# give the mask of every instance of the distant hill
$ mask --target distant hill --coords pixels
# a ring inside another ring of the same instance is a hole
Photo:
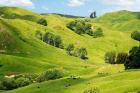
[[[58,15],[63,17],[72,18],[86,18],[83,16],[77,16],[64,14],[54,13],[47,13],[45,14],[45,13],[41,15],[46,15],[51,14]]]

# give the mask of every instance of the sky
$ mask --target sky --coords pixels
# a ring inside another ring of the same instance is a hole
[[[12,6],[21,7],[32,10],[33,11],[40,13],[57,13],[66,14],[82,16],[89,16],[91,12],[96,11],[98,15],[102,15],[107,12],[109,12],[121,10],[138,11],[140,11],[140,0],[0,0],[0,6]]]

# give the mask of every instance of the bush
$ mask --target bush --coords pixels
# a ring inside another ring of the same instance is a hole
[[[74,53],[74,48],[75,48],[73,44],[69,44],[66,49],[68,54],[71,55],[75,54]]]
[[[15,88],[26,86],[30,84],[31,83],[33,83],[27,78],[21,77],[16,79],[14,78],[6,78],[2,80],[0,86],[1,90],[8,90],[17,89]]]
[[[49,32],[47,32],[43,37],[43,41],[51,45],[59,48],[63,48],[63,45],[62,40],[60,36],[57,36]]]
[[[125,65],[124,63],[125,69],[131,69],[140,68],[140,46],[138,47],[134,47],[129,51],[129,55],[128,59],[125,63]]]
[[[95,38],[104,36],[103,35],[103,30],[100,28],[99,28],[94,32],[93,33],[93,37]]]
[[[38,77],[37,81],[40,82],[41,82],[49,80],[53,80],[58,79],[63,77],[63,71],[60,69],[50,69],[48,70],[44,73]]]
[[[126,53],[118,53],[116,60],[116,63],[119,64],[123,64],[127,61],[128,57],[128,54]]]
[[[116,62],[116,52],[107,52],[105,55],[105,61],[106,63],[115,64]]]
[[[27,78],[22,77],[17,79],[16,78],[15,83],[16,87],[21,87],[29,85],[31,83],[33,83]]]
[[[93,88],[85,90],[83,93],[100,93],[100,89],[97,87],[93,87]]]
[[[46,26],[48,25],[46,20],[42,18],[43,19],[41,19],[36,23]]]
[[[87,52],[86,48],[80,48],[78,51],[78,56],[82,59],[87,59],[87,58],[86,55],[87,57]]]
[[[135,31],[131,34],[131,38],[133,38],[135,40],[140,41],[140,32],[136,31]]]
[[[2,81],[2,85],[4,89],[1,90],[11,90],[17,88],[16,84],[14,79],[5,79]]]

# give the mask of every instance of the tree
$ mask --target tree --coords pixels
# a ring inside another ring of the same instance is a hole
[[[103,35],[103,30],[100,28],[99,28],[94,32],[93,33],[93,37],[95,38],[104,36]]]
[[[87,58],[86,55],[87,57],[87,52],[86,48],[80,48],[78,51],[78,56],[82,59],[87,59]]]
[[[48,25],[46,20],[42,18],[36,23],[46,26]]]
[[[116,62],[116,52],[107,52],[105,55],[105,61],[106,63],[115,64]]]
[[[127,61],[128,57],[128,55],[129,54],[125,53],[121,52],[123,53],[118,53],[116,60],[116,64],[123,64]]]
[[[68,54],[71,55],[73,55],[74,51],[74,47],[75,48],[73,44],[69,44],[66,49]]]
[[[128,59],[125,63],[124,65],[126,69],[129,69],[140,68],[140,46],[138,47],[134,47],[129,51],[129,55]]]
[[[135,30],[132,34],[131,32],[131,38],[133,38],[135,40],[140,41],[140,32],[136,31]]]
[[[90,14],[90,18],[96,18],[96,11],[95,11]]]

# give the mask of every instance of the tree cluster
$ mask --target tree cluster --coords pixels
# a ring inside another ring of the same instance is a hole
[[[67,26],[67,27],[76,33],[80,35],[83,34],[87,34],[92,36],[93,35],[92,26],[92,25],[88,23],[83,20],[77,20],[70,22]]]
[[[140,41],[140,32],[136,31],[135,30],[132,34],[131,32],[131,38],[133,38],[135,40]]]
[[[72,44],[69,44],[66,49],[67,53],[72,56],[79,57],[82,59],[87,59],[87,53],[88,55],[86,48],[74,48],[76,47]]]
[[[140,68],[140,46],[138,47],[133,47],[129,52],[129,54],[125,53],[121,52],[123,53],[118,53],[117,56],[115,52],[107,52],[105,55],[105,61],[106,63],[115,64],[124,64],[126,70],[127,69],[135,69]]]
[[[105,55],[105,62],[111,64],[123,64],[127,61],[128,57],[128,54],[126,53],[121,52],[121,53],[116,54],[116,52],[107,52]]]
[[[43,37],[43,41],[51,45],[59,48],[63,48],[63,45],[61,37],[53,34],[49,32],[47,32]]]

